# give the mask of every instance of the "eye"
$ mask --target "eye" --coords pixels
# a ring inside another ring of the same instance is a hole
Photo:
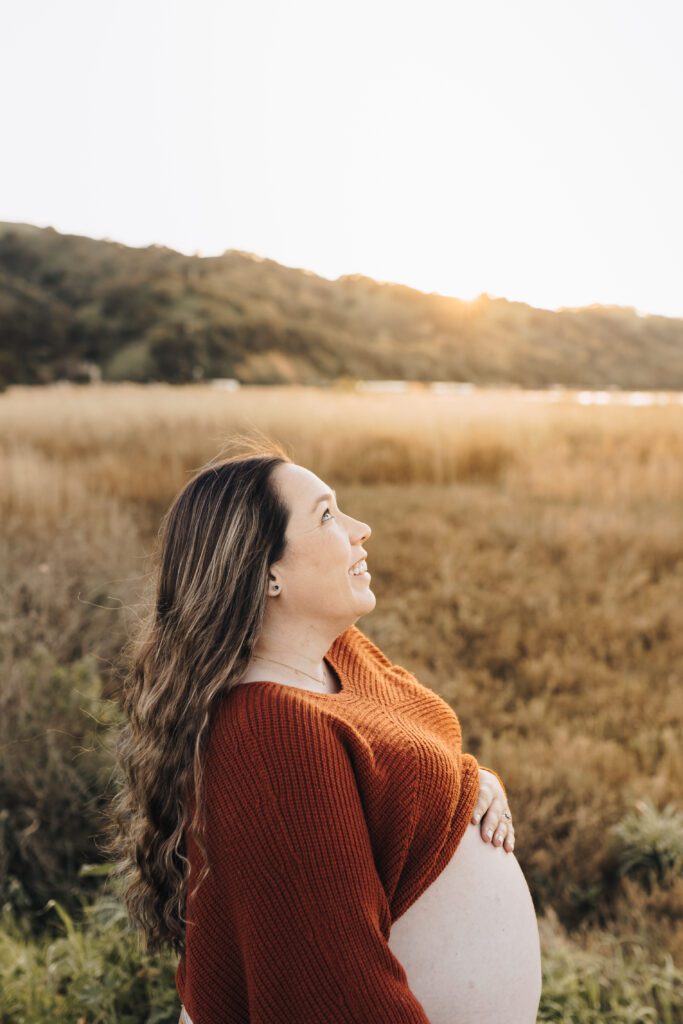
[[[334,517],[330,511],[329,507],[324,510],[323,515],[323,516],[328,513],[333,520]],[[326,520],[321,520],[324,521]]]

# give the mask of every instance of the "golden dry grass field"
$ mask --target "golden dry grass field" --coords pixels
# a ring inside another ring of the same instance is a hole
[[[342,389],[244,387],[228,393],[203,385],[94,385],[10,389],[0,397],[0,563],[2,574],[0,741],[3,750],[0,879],[5,907],[32,924],[21,936],[7,919],[2,943],[7,959],[32,956],[32,973],[12,972],[12,1006],[22,1005],[21,985],[42,976],[41,935],[50,915],[38,912],[52,896],[74,915],[77,888],[97,897],[97,880],[78,876],[79,865],[98,860],[92,839],[111,766],[111,741],[102,710],[115,700],[121,672],[120,650],[147,594],[149,555],[162,514],[178,489],[205,462],[233,449],[239,435],[272,437],[337,490],[341,507],[370,524],[369,555],[377,607],[358,623],[382,648],[450,702],[461,720],[464,747],[504,778],[516,824],[515,854],[525,872],[539,916],[544,957],[544,992],[539,1020],[683,1022],[683,406],[637,407],[528,402],[516,391],[493,390],[460,395],[358,393]],[[68,1020],[65,1004],[46,1001],[13,1020]],[[132,1020],[112,1001],[111,1015],[83,1016],[83,1020]],[[146,999],[155,999],[153,975],[146,975]],[[171,992],[167,1019],[178,1019]],[[72,966],[71,985],[78,989],[78,965]],[[0,995],[0,1021],[10,1014]]]

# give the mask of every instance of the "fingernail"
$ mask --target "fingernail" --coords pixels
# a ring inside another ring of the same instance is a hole
[[[474,819],[475,823],[478,823],[480,819],[481,815],[478,811],[476,814],[475,812]]]

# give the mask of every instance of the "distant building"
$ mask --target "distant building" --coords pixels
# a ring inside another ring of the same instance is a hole
[[[235,378],[216,378],[208,380],[208,382],[211,387],[219,390],[226,390],[231,391],[238,390],[241,386],[240,381]]]
[[[357,381],[354,388],[358,391],[389,392],[407,392],[410,382],[403,380],[368,380],[366,381]]]

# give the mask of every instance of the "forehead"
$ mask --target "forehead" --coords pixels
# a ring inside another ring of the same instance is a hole
[[[277,467],[278,484],[291,509],[303,508],[308,509],[315,498],[327,491],[333,490],[327,483],[310,470],[305,467],[292,463],[287,463]]]

